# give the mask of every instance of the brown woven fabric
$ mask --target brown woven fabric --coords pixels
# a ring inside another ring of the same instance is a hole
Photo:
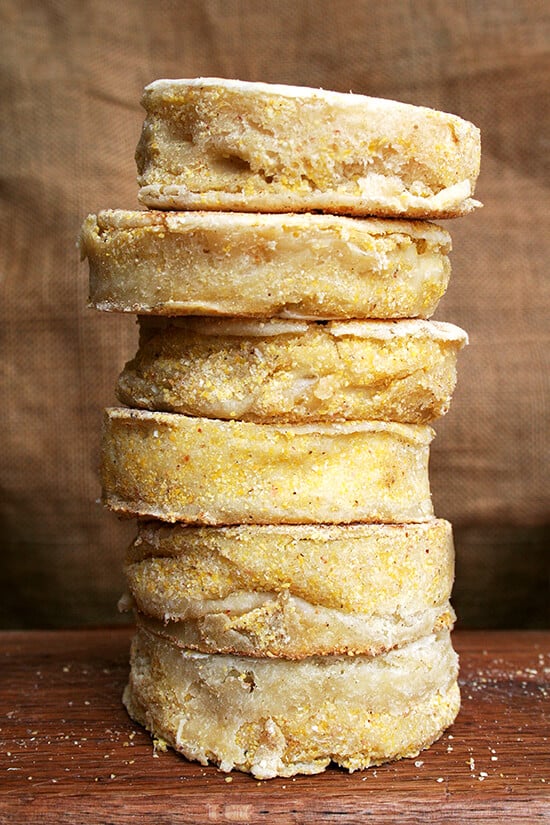
[[[548,468],[549,230],[550,213],[547,86],[550,75],[550,6],[543,0],[493,0],[479,4],[441,0],[382,3],[372,0],[223,0],[108,2],[104,0],[5,0],[0,6],[1,137],[0,248],[0,382],[3,434],[0,513],[3,579],[0,623],[7,627],[74,625],[115,621],[123,548],[133,533],[132,523],[121,524],[99,506],[98,451],[102,407],[112,403],[116,375],[137,346],[133,319],[95,314],[86,308],[87,273],[78,261],[75,239],[83,216],[102,207],[137,207],[133,154],[143,118],[139,100],[143,85],[156,78],[212,75],[316,86],[383,96],[452,111],[476,123],[482,130],[483,162],[477,194],[486,207],[468,217],[447,223],[454,241],[452,284],[436,315],[468,329],[472,345],[459,357],[459,381],[450,413],[437,424],[430,471],[436,512],[456,525],[459,575],[457,601],[464,608],[463,623],[494,624],[495,604],[508,627],[543,623],[547,614]]]

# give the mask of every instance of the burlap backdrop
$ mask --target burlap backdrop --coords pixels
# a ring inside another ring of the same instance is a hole
[[[133,318],[97,314],[86,308],[87,272],[78,260],[75,239],[83,216],[102,207],[137,207],[133,155],[143,116],[138,103],[142,87],[154,78],[211,75],[316,86],[394,98],[455,112],[482,127],[483,169],[477,193],[486,208],[449,224],[454,239],[453,278],[436,317],[457,323],[469,331],[472,345],[461,356],[459,384],[449,416],[439,422],[430,465],[436,512],[454,521],[458,554],[455,604],[464,625],[537,626],[547,622],[548,424],[549,207],[548,172],[549,3],[532,0],[493,0],[486,2],[343,0],[205,0],[112,2],[108,0],[2,0],[1,7],[1,299],[0,303],[2,444],[1,552],[3,576],[0,622],[7,627],[80,625],[118,621],[115,604],[122,586],[121,557],[134,525],[121,522],[98,506],[98,448],[102,407],[112,403],[116,375],[137,344]]]

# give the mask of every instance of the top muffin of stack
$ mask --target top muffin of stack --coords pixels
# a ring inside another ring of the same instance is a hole
[[[159,80],[146,87],[142,103],[148,113],[136,155],[139,173],[140,199],[148,208],[181,209],[214,209],[269,212],[300,212],[314,210],[360,216],[375,215],[432,218],[454,217],[470,211],[476,204],[471,198],[479,170],[480,146],[478,129],[456,116],[396,102],[362,96],[295,87],[202,78],[191,80]]]
[[[125,700],[130,714],[190,758],[250,771],[260,778],[321,771],[331,759],[351,769],[415,753],[432,742],[455,717],[459,703],[455,657],[448,637],[454,616],[448,600],[453,576],[451,525],[433,517],[428,478],[429,421],[447,411],[454,385],[456,355],[467,339],[454,325],[428,321],[448,283],[450,238],[444,229],[416,219],[454,217],[474,209],[473,191],[479,168],[479,130],[457,117],[400,103],[318,90],[216,79],[159,80],[146,88],[143,100],[147,115],[137,153],[141,202],[156,212],[105,211],[84,221],[80,246],[90,265],[90,302],[99,309],[138,313],[140,317],[140,349],[119,377],[118,396],[129,408],[106,410],[102,474],[104,501],[116,512],[147,520],[127,556],[128,585],[138,624]]]

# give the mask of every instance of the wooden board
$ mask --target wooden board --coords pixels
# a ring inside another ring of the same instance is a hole
[[[155,753],[149,735],[129,720],[119,700],[126,679],[130,633],[125,629],[0,633],[0,823],[36,823],[154,823],[160,825],[187,823],[362,823],[371,819],[377,823],[522,823],[550,823],[550,733],[548,723],[550,660],[550,632],[455,632],[454,640],[461,657],[462,710],[455,725],[440,741],[416,758],[352,774],[333,768],[318,776],[260,781],[239,773],[226,775],[213,768],[191,763],[171,752]]]

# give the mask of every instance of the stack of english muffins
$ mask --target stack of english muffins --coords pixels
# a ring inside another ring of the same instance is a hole
[[[86,218],[80,246],[90,265],[90,301],[97,309],[138,314],[140,333],[138,352],[119,377],[117,393],[124,406],[106,410],[102,468],[103,500],[112,511],[138,519],[137,537],[127,552],[128,607],[135,609],[137,629],[132,646],[130,680],[123,699],[131,716],[189,758],[250,772],[259,778],[321,772],[331,760],[351,770],[415,754],[437,739],[458,713],[457,659],[449,637],[455,616],[449,602],[454,573],[451,524],[434,516],[428,481],[429,422],[447,411],[456,378],[456,357],[467,335],[453,324],[428,321],[448,283],[450,235],[425,219],[452,218],[474,209],[473,191],[479,168],[479,130],[456,116],[391,101],[304,88],[201,78],[157,81],[146,88],[143,100],[147,115],[137,153],[141,201],[150,211],[106,211]]]

